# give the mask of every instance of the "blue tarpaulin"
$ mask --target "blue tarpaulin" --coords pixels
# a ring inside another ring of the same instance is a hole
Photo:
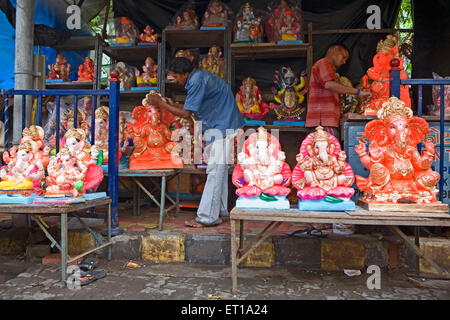
[[[4,13],[0,10],[0,24],[3,28],[0,28],[0,71],[0,89],[10,89],[14,88],[14,70],[15,48],[15,30],[8,20]],[[66,6],[63,1],[55,0],[36,0],[35,5],[35,17],[34,24],[41,24],[59,30],[63,30],[69,32],[73,35],[91,35],[87,27],[82,25],[82,30],[69,30],[66,25],[66,21],[69,16],[66,12]],[[66,52],[62,51],[71,67],[69,76],[71,80],[77,80],[78,76],[77,73],[79,65],[83,63],[84,59],[88,54],[88,51]],[[40,47],[40,53],[46,56],[47,65],[54,63],[56,56],[56,51],[49,47]],[[16,0],[9,0],[14,7],[16,6]],[[34,47],[34,53],[38,53],[38,48]],[[48,67],[46,71],[48,74]]]

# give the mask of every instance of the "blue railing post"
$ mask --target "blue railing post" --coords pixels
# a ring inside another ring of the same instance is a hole
[[[400,60],[396,58],[395,58],[390,61],[391,70],[390,68],[390,97],[394,96],[400,99],[400,70],[401,72],[400,64]]]
[[[4,144],[4,148],[5,152],[8,148],[9,144],[9,122],[8,98],[8,95],[6,94],[5,93],[4,104],[4,116],[5,120],[4,127],[5,125]]]
[[[123,229],[119,228],[118,217],[118,200],[119,192],[118,181],[119,177],[118,173],[119,159],[118,155],[119,147],[119,112],[120,90],[120,81],[118,78],[118,72],[112,71],[109,80],[110,84],[109,107],[109,131],[108,154],[108,194],[112,201],[111,206],[111,226],[112,228],[111,235],[118,235],[123,233]],[[105,233],[104,229],[103,233]]]

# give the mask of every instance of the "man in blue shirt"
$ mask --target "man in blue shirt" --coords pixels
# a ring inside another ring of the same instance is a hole
[[[166,102],[156,95],[149,95],[148,100],[151,105],[165,109],[177,116],[189,118],[193,112],[197,121],[201,122],[203,135],[210,152],[207,170],[207,179],[202,196],[196,219],[189,220],[184,223],[192,227],[199,227],[214,226],[221,223],[220,216],[227,215],[228,191],[228,166],[230,160],[229,156],[234,146],[234,140],[239,129],[243,128],[244,122],[229,86],[219,77],[203,70],[196,70],[188,59],[180,57],[172,60],[168,68],[169,74],[175,79],[177,83],[186,87],[187,95],[184,105],[171,102]]]

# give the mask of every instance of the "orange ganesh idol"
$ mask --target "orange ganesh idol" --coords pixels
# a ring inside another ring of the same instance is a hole
[[[145,105],[136,107],[133,111],[134,122],[127,125],[127,129],[133,140],[135,147],[134,151],[130,158],[130,170],[143,169],[155,169],[182,168],[183,164],[178,155],[172,152],[177,144],[171,140],[172,133],[169,129],[169,116],[163,113],[157,108],[148,104],[147,99],[143,99],[143,104]],[[158,94],[152,91],[150,94]]]
[[[250,135],[244,144],[243,149],[237,156],[238,162],[233,172],[232,179],[233,183],[237,188],[236,193],[239,197],[236,204],[237,208],[266,208],[289,209],[290,205],[286,197],[291,191],[289,187],[291,180],[291,170],[289,166],[285,161],[285,155],[277,138],[267,132],[263,127],[259,127],[257,132]]]
[[[337,211],[355,210],[355,203],[349,199],[355,193],[351,186],[355,179],[353,171],[346,161],[346,154],[342,149],[337,139],[332,135],[326,132],[320,126],[316,128],[316,132],[309,134],[301,144],[300,152],[297,156],[297,164],[293,171],[292,178],[292,185],[299,190],[297,194],[300,199],[298,206],[300,210],[314,210]]]
[[[436,201],[436,186],[441,176],[430,168],[435,157],[435,145],[429,140],[425,142],[425,147],[421,155],[418,151],[417,146],[424,138],[429,131],[428,123],[422,118],[414,117],[411,109],[405,106],[404,102],[395,97],[391,97],[383,103],[382,107],[377,114],[378,120],[371,121],[365,126],[364,136],[370,143],[368,154],[363,143],[355,146],[355,150],[364,166],[370,171],[368,178],[356,176],[356,183],[359,189],[365,193],[360,203],[371,210],[412,211],[411,210],[430,212],[429,209],[448,212],[448,206]]]

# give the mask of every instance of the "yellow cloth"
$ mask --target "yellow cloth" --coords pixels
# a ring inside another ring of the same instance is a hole
[[[255,104],[250,109],[250,113],[259,113],[261,112],[260,107],[259,105]],[[242,103],[240,102],[238,102],[238,107],[241,113],[248,113],[245,109]]]
[[[20,182],[18,182],[20,181],[15,179],[11,179],[9,180],[1,181],[0,184],[0,189],[2,190],[21,189],[31,189],[34,187],[33,182],[28,180]]]
[[[297,40],[297,37],[295,35],[291,34],[282,33],[282,41],[290,41]]]

